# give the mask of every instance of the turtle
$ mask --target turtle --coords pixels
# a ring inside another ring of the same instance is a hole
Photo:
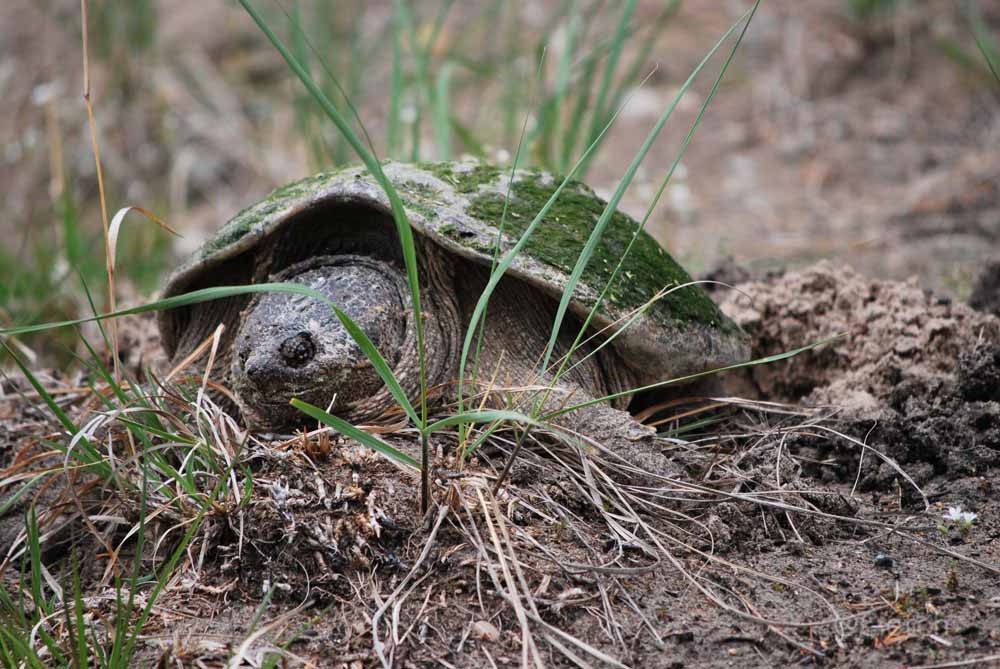
[[[378,348],[411,401],[416,402],[421,389],[416,331],[402,252],[387,195],[365,167],[348,167],[295,181],[237,214],[175,270],[165,284],[164,299],[211,286],[286,281],[312,286],[352,318]],[[572,363],[545,396],[546,408],[576,404],[646,385],[744,361],[750,353],[746,334],[719,309],[689,275],[633,218],[615,210],[574,291],[551,360],[564,356],[593,309],[584,343],[572,352]],[[295,396],[355,423],[375,420],[396,405],[371,363],[327,306],[307,295],[269,292],[243,295],[161,311],[157,320],[164,348],[174,364],[187,358],[222,324],[224,328],[214,367],[223,373],[245,423],[254,429],[275,431],[302,426],[306,417],[288,403]],[[413,230],[422,302],[427,387],[446,387],[457,380],[461,347],[473,311],[498,257],[510,251],[563,180],[540,170],[507,168],[480,161],[384,164],[382,169],[398,193]],[[552,369],[540,373],[538,363],[550,337],[554,315],[577,259],[607,204],[583,183],[567,179],[564,189],[500,280],[488,303],[476,367],[481,386],[489,380],[491,406],[504,405],[553,380]],[[626,411],[629,395],[564,414],[559,422],[568,432],[648,467],[655,456],[648,447],[650,432]],[[638,443],[647,443],[646,454],[636,461]]]

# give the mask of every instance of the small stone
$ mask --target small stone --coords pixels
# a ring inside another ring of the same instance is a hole
[[[498,640],[500,635],[498,628],[488,621],[481,620],[474,623],[472,627],[472,636],[480,641],[494,642]]]

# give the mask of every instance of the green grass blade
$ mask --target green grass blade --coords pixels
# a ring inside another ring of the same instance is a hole
[[[576,52],[577,42],[582,30],[582,18],[579,0],[573,0],[570,10],[570,16],[567,31],[566,44],[559,65],[554,99],[551,104],[555,118],[555,126],[552,132],[546,139],[546,147],[545,152],[547,164],[551,165],[550,151],[553,142],[557,142],[563,137],[565,130],[566,115],[563,106],[569,87],[572,61]],[[559,164],[560,170],[563,164]]]
[[[387,153],[390,158],[395,158],[400,154],[399,137],[401,102],[404,91],[402,73],[402,47],[401,43],[402,35],[401,19],[397,11],[392,20],[392,55],[389,109],[387,123]]]
[[[353,19],[351,29],[351,48],[345,55],[345,66],[348,72],[347,87],[347,101],[349,105],[353,99],[362,99],[366,76],[365,65],[370,62],[364,56],[366,37],[363,30],[365,0],[356,0],[353,10]],[[337,166],[349,163],[348,148],[345,142],[338,136],[337,150],[334,155]],[[369,138],[369,147],[372,143]]]
[[[44,471],[33,476],[24,482],[17,491],[6,498],[0,506],[0,518],[7,514],[15,505],[19,499],[52,473],[51,471]],[[11,482],[11,478],[3,481],[6,486]],[[4,555],[4,549],[0,546],[0,556]]]
[[[318,132],[315,132],[311,108],[308,104],[308,98],[300,93],[293,96],[292,105],[296,124],[301,135],[307,142],[313,162],[319,167],[323,165],[324,151]],[[308,67],[308,53],[304,37],[304,31],[302,27],[300,1],[296,0],[292,3],[291,12],[291,22],[292,26],[291,43],[293,51],[302,62]]]
[[[137,421],[135,421],[119,416],[116,420],[127,426],[134,428],[139,431],[145,432],[159,437],[168,442],[174,442],[189,445],[197,445],[197,440],[153,427]]]
[[[541,421],[549,421],[561,415],[601,403],[643,392],[668,386],[683,384],[696,379],[723,372],[752,367],[782,361],[819,347],[836,340],[847,335],[839,334],[799,348],[749,361],[704,371],[651,384],[608,395],[575,405],[570,406],[548,413],[541,417]]]
[[[465,125],[458,119],[453,116],[450,119],[451,128],[457,138],[463,146],[464,152],[482,158],[486,156],[487,151],[484,145],[475,135],[469,127]]]
[[[100,313],[95,302],[84,273],[78,270],[76,273],[87,301],[89,310],[91,314],[96,316]],[[110,351],[113,350],[112,344],[102,321],[97,321],[96,324],[106,350]],[[86,342],[86,338],[79,338],[83,341]],[[90,348],[88,343],[88,349]]]
[[[468,423],[486,423],[502,421],[532,425],[536,427],[546,427],[543,423],[522,413],[508,410],[488,410],[484,411],[472,411],[457,414],[435,422],[429,425],[426,430],[427,433],[432,433],[448,427]]]
[[[939,50],[949,59],[962,68],[971,72],[978,72],[980,65],[979,61],[975,56],[960,45],[957,41],[948,38],[944,38],[939,40],[937,45]]]
[[[31,592],[36,614],[39,619],[51,617],[54,608],[46,601],[42,588],[44,581],[42,570],[40,540],[40,536],[35,507],[31,506],[26,515],[28,557],[31,575]],[[66,660],[60,651],[57,643],[42,625],[36,627],[38,635],[42,640],[58,664],[64,664]]]
[[[20,636],[4,627],[0,627],[0,647],[8,660],[3,666],[10,667],[16,667],[27,666],[36,669],[46,669],[46,665],[42,663],[35,650],[29,646],[24,637]]]
[[[596,71],[596,59],[591,58],[585,62],[582,76],[575,86],[579,92],[576,104],[570,118],[570,125],[565,136],[561,138],[562,144],[562,149],[559,161],[559,172],[564,173],[577,144],[579,134],[582,128],[586,111],[589,106],[590,92]]]
[[[119,403],[117,406],[110,398],[105,398],[103,393],[98,392],[93,383],[90,384],[95,397],[99,398],[110,410],[116,410],[121,406],[136,404],[150,408],[150,406],[143,393],[139,390],[140,386],[135,380],[125,377],[129,383],[130,389],[128,394],[110,372],[86,338],[80,338],[95,364],[91,364],[85,360],[80,360],[81,364],[90,369],[94,377],[103,378],[108,387],[112,390]],[[153,447],[147,435],[143,430],[129,429],[141,443],[142,450],[148,450]],[[149,414],[155,422],[155,414]]]
[[[569,85],[571,67],[582,22],[579,0],[573,0],[563,7],[569,15],[566,40],[558,64],[555,87],[551,95],[544,96],[536,112],[536,121],[525,143],[533,147],[532,153],[536,156],[538,164],[552,171],[555,166],[552,154],[553,144],[562,136],[565,115],[563,107]],[[539,65],[536,72],[537,89],[543,92],[546,86],[543,63],[550,35],[545,31],[537,49]]]
[[[22,373],[32,386],[35,391],[43,400],[49,408],[66,430],[73,434],[77,433],[78,429],[75,424],[55,401],[53,397],[45,389],[20,358],[7,344],[4,340],[0,339],[0,344],[6,352],[20,369]],[[0,330],[0,335],[7,335],[6,331]]]
[[[464,459],[469,457],[473,454],[498,430],[502,423],[495,423],[482,432],[472,443],[467,445],[461,452],[461,457]]]
[[[504,204],[497,227],[496,240],[491,259],[491,274],[496,270],[508,214],[512,184],[517,169],[520,164],[526,142],[526,134],[529,116],[525,115],[510,171],[510,182],[504,196]],[[472,377],[474,382],[478,377],[479,363],[485,328],[487,310],[484,310],[478,324],[475,357]],[[464,408],[464,371],[467,358],[464,351],[460,362],[458,392],[458,411],[462,412]],[[464,427],[460,427],[459,433],[460,441],[464,442],[466,436]],[[539,62],[539,73],[544,63]]]
[[[422,120],[420,94],[423,83],[422,70],[419,53],[419,49],[416,42],[416,34],[417,30],[406,0],[395,0],[394,5],[395,19],[400,29],[401,34],[405,33],[411,53],[409,55],[417,70],[416,75],[418,86],[418,93],[414,98],[413,103],[415,110],[415,115],[411,124],[411,135],[410,160],[417,160],[420,149],[420,128]],[[402,36],[399,41],[402,43]]]
[[[541,369],[547,369],[559,335],[565,315],[577,285],[618,205],[621,199],[634,178],[636,172],[678,104],[681,98],[693,82],[696,76],[731,34],[745,21],[750,21],[757,4],[728,29],[694,70],[669,106],[660,117],[630,164],[594,228],[578,258],[568,280],[558,307],[542,363]]]
[[[998,74],[998,68],[1000,68],[1000,48],[995,41],[990,35],[981,15],[978,11],[969,10],[969,17],[970,28],[976,44],[985,61],[988,68],[995,80],[1000,84],[1000,74]]]
[[[643,41],[626,70],[625,75],[619,79],[615,91],[611,97],[611,106],[617,106],[625,96],[627,89],[638,79],[641,68],[649,61],[649,57],[658,39],[670,20],[673,18],[680,6],[680,0],[669,0],[651,25]]]
[[[422,98],[427,106],[431,107],[436,99],[435,86],[431,75],[430,64],[432,51],[455,0],[444,0],[439,6],[429,35],[423,46],[418,47],[416,39],[416,32],[411,32],[411,43],[416,51],[415,56],[418,71],[417,76],[424,89]],[[420,158],[419,143],[421,138],[419,134],[419,122],[423,114],[423,109],[418,105],[417,112],[417,121],[414,126],[412,161],[416,163]]]
[[[131,621],[132,614],[135,610],[135,598],[142,561],[148,506],[149,484],[149,461],[144,452],[140,457],[141,481],[138,518],[139,526],[136,536],[135,557],[132,566],[128,600],[122,613],[120,586],[116,590],[118,597],[117,610],[120,615],[116,620],[116,632],[110,660],[111,667],[126,666],[130,663],[134,646],[131,638],[126,633],[126,627]],[[141,617],[134,632],[136,638],[141,630],[143,623]],[[151,608],[159,594],[153,594],[149,603]]]
[[[502,4],[506,7],[506,19],[503,27],[505,46],[502,63],[507,66],[503,78],[503,91],[500,102],[502,113],[502,144],[506,146],[513,145],[517,124],[518,102],[523,94],[521,90],[522,83],[517,68],[516,60],[520,50],[520,42],[521,34],[518,23],[519,16],[517,3],[507,2]]]
[[[437,147],[439,159],[444,161],[451,160],[451,136],[450,109],[449,102],[451,79],[453,67],[451,63],[446,63],[439,69],[435,90],[435,128],[437,136]]]
[[[304,413],[344,435],[400,463],[419,469],[421,465],[417,460],[393,447],[369,433],[359,429],[346,421],[304,401],[293,399],[290,403]]]
[[[461,403],[466,364],[472,343],[480,320],[483,316],[496,286],[539,226],[566,186],[598,145],[593,142],[587,149],[526,228],[519,239],[492,271],[490,277],[477,302],[466,331],[459,363],[459,398]],[[617,112],[605,127],[598,139],[608,130],[617,118]]]
[[[657,301],[663,299],[674,292],[702,282],[694,281],[675,286],[667,290],[661,290],[651,299],[620,321],[621,325],[616,325],[613,332],[607,337],[604,332],[599,336],[593,335],[585,341],[595,340],[596,345],[584,355],[575,360],[570,366],[566,366],[577,349],[596,310],[592,309],[587,319],[581,327],[577,337],[573,344],[564,355],[557,360],[559,367],[556,371],[551,369],[545,371],[553,371],[557,379],[579,366],[592,357],[598,355],[601,350],[609,346],[637,320],[641,317],[650,306]],[[622,255],[623,259],[627,256],[637,236],[635,234]],[[601,304],[607,292],[607,286],[598,298],[596,304]],[[608,286],[612,284],[614,278],[613,274]]]
[[[14,361],[37,393],[68,432],[75,437],[79,431],[75,424],[62,409],[51,395],[43,386],[16,354],[10,349],[5,341],[0,338],[0,345]],[[76,460],[92,468],[94,473],[110,481],[113,473],[103,456],[98,452],[94,448],[86,438],[79,439],[80,449],[74,452]],[[56,447],[65,452],[60,446]]]
[[[76,643],[75,656],[75,666],[79,669],[85,669],[89,664],[88,660],[89,656],[87,642],[86,628],[84,618],[85,605],[83,601],[77,552],[74,548],[72,555],[72,585],[74,622]]]
[[[661,182],[656,193],[647,207],[645,214],[628,243],[609,279],[592,307],[580,329],[570,349],[570,353],[564,357],[559,369],[555,376],[555,380],[559,379],[570,360],[579,343],[586,334],[591,321],[603,303],[606,296],[621,272],[634,244],[643,230],[656,207],[682,158],[685,154],[709,106],[714,98],[751,22],[756,5],[746,19],[741,31],[720,70],[709,93],[704,100],[667,173]],[[680,289],[687,286],[680,286],[668,291],[663,296]],[[684,93],[683,87],[675,100],[675,105]]]
[[[40,537],[35,506],[31,505],[27,511],[25,518],[27,533],[27,544],[29,552],[29,563],[31,571],[31,595],[40,618],[48,616],[52,612],[48,609],[42,589],[43,579],[41,573]]]
[[[723,416],[707,418],[695,421],[681,426],[675,429],[660,433],[664,436],[675,438],[681,437],[681,435],[699,431],[705,428],[723,423],[731,414],[731,412]]]
[[[22,629],[29,628],[31,625],[26,614],[24,607],[15,602],[11,594],[7,591],[5,583],[0,583],[0,612],[4,614],[4,619],[9,626],[12,622],[14,626]],[[0,630],[5,630],[9,628],[0,626]]]
[[[608,114],[606,107],[613,83],[615,74],[627,35],[629,24],[637,4],[637,0],[626,0],[621,13],[612,42],[601,83],[598,89],[598,96],[594,106],[587,138],[592,141],[596,138]]]
[[[128,622],[132,627],[131,635],[121,634],[123,638],[127,636],[128,640],[120,657],[129,663],[133,655],[140,634],[159,596],[165,587],[182,555],[186,553],[187,548],[195,534],[199,529],[205,516],[214,505],[222,491],[226,486],[230,476],[240,457],[245,441],[236,451],[230,464],[223,476],[220,476],[218,482],[202,505],[184,536],[168,560],[147,599],[147,603],[135,623]],[[145,485],[143,485],[143,507],[145,504]],[[134,579],[130,591],[135,593],[135,581]],[[137,568],[142,559],[136,558]]]

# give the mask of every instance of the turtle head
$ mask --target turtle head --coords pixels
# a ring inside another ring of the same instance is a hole
[[[263,293],[251,303],[244,313],[234,342],[231,382],[246,421],[254,427],[274,429],[294,425],[303,415],[289,403],[292,398],[298,398],[349,419],[373,415],[384,409],[374,398],[384,384],[369,360],[328,305],[307,295],[284,293]],[[273,280],[299,283],[318,291],[356,323],[376,346],[391,367],[401,357],[406,340],[408,304],[403,273],[392,265],[363,256],[322,256],[292,266],[275,276]]]

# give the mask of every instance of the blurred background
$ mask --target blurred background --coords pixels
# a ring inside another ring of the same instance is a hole
[[[695,275],[711,270],[726,256],[757,272],[831,259],[883,278],[915,277],[921,286],[963,300],[983,260],[997,251],[1000,221],[1000,86],[987,61],[999,62],[1000,1],[764,0],[690,147],[647,227]],[[256,0],[272,29],[288,43],[342,110],[347,95],[380,157],[427,160],[474,156],[509,163],[525,128],[523,162],[564,173],[622,103],[622,113],[588,165],[585,180],[607,197],[657,119],[699,61],[752,4],[746,0],[372,1]],[[119,245],[119,296],[133,303],[155,293],[166,271],[236,212],[287,181],[353,161],[353,154],[238,3],[188,0],[90,0],[89,5],[90,83],[110,215],[127,204],[148,208],[183,235],[174,239],[138,215],[126,221]],[[85,105],[80,4],[66,0],[6,0],[0,4],[0,86],[6,106],[0,121],[0,324],[32,323],[88,313],[87,288],[101,296],[105,281],[100,199]],[[680,148],[727,54],[724,46],[681,102],[623,201],[623,209],[641,218]]]

